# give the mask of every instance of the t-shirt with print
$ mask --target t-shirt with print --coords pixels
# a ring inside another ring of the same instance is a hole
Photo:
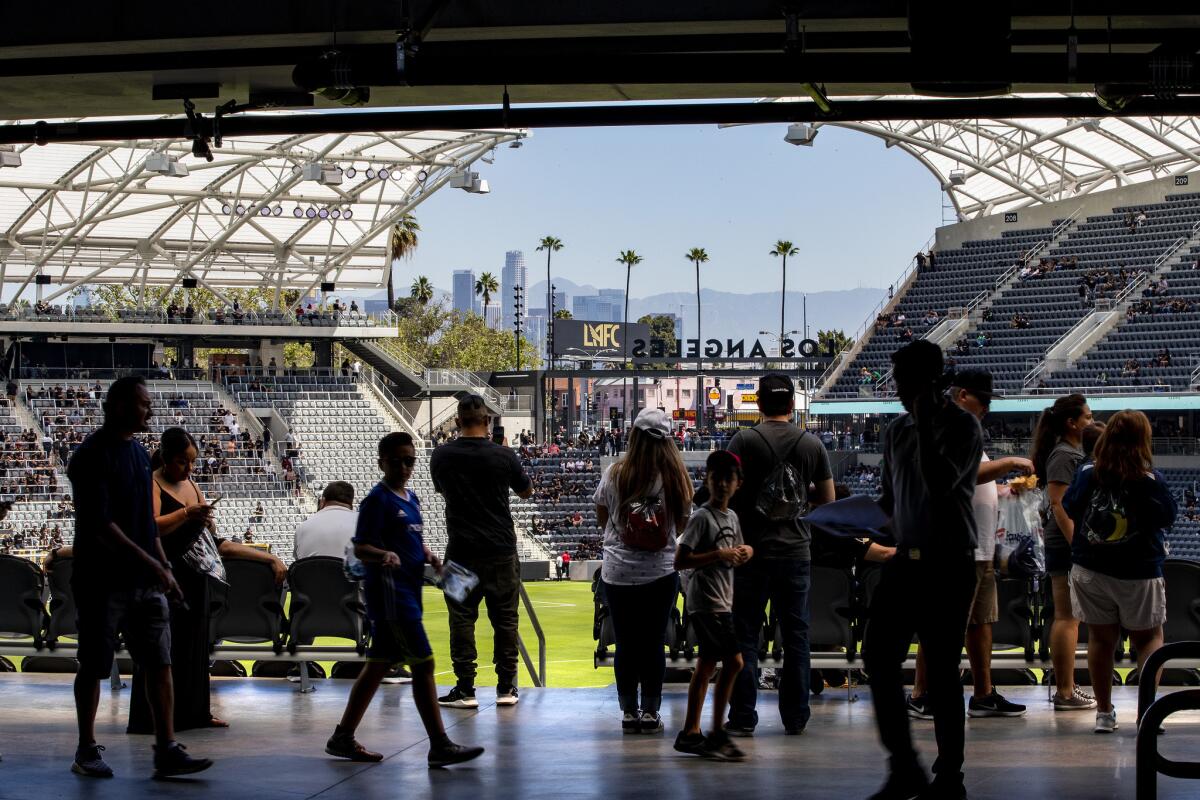
[[[605,471],[593,496],[594,503],[608,511],[608,520],[603,534],[602,581],[617,585],[639,585],[652,582],[673,573],[677,534],[673,515],[668,515],[668,534],[666,547],[658,551],[643,551],[626,546],[621,536],[618,520],[622,509],[622,500],[619,496],[614,464]],[[657,479],[646,494],[650,497],[661,494],[661,481]]]
[[[365,572],[364,586],[368,616],[372,621],[420,621],[422,614],[421,595],[425,563],[423,524],[420,501],[415,493],[407,490],[402,496],[380,481],[361,503],[353,543],[373,546],[382,550],[394,552],[400,558],[400,567],[385,569],[376,563],[364,562]]]
[[[1073,483],[1078,467],[1084,459],[1083,450],[1061,440],[1052,450],[1047,459],[1045,479],[1047,483],[1056,482],[1069,486]],[[1069,544],[1058,526],[1057,520],[1052,510],[1049,509],[1043,531],[1045,546],[1049,548],[1069,548]]]
[[[687,548],[697,555],[744,544],[737,516],[732,510],[720,511],[707,504],[692,513],[683,533],[679,538],[678,545]],[[692,570],[687,582],[686,601],[689,612],[720,613],[732,611],[734,591],[734,568],[722,559],[705,566]]]
[[[756,558],[810,560],[811,529],[803,519],[774,521],[759,512],[756,506],[764,483],[776,464],[776,459],[788,458],[799,472],[801,500],[807,502],[807,487],[809,483],[819,483],[832,477],[827,450],[818,438],[788,422],[767,420],[752,429],[739,431],[729,442],[728,450],[740,457],[744,475],[743,483],[730,504],[737,514],[746,541],[755,548]]]
[[[1092,463],[1086,463],[1078,472],[1076,479],[1063,497],[1063,506],[1076,525],[1071,544],[1073,563],[1095,572],[1125,580],[1143,580],[1163,577],[1162,566],[1167,554],[1166,536],[1177,516],[1177,503],[1163,475],[1156,471],[1147,472],[1141,479],[1123,481],[1118,487],[1110,488],[1100,483]],[[1089,532],[1089,522],[1103,527]],[[1103,492],[1094,504],[1093,494]]]
[[[976,485],[972,505],[975,517],[977,530],[977,542],[974,560],[991,562],[994,558],[999,520],[998,511],[998,489],[995,480],[985,483]],[[980,463],[987,463],[991,461],[985,452]]]

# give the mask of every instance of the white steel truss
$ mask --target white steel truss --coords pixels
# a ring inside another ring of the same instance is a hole
[[[50,276],[42,300],[53,301],[86,284],[176,285],[187,276],[218,292],[223,287],[260,286],[308,290],[332,280],[341,288],[375,288],[383,283],[388,233],[393,224],[443,185],[502,144],[528,137],[528,131],[516,130],[366,132],[353,134],[226,138],[211,163],[192,157],[188,140],[109,142],[20,147],[21,167],[0,170],[0,282],[18,285],[18,298],[39,275]],[[147,158],[163,154],[186,166],[188,176],[171,176],[147,169]],[[303,166],[316,163],[341,174],[340,185],[304,179]]]

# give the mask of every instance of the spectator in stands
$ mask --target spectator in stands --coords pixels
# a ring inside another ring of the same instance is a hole
[[[966,648],[974,684],[974,692],[968,703],[968,714],[973,717],[1016,717],[1026,714],[1026,707],[1009,701],[997,692],[991,680],[992,627],[999,618],[998,591],[993,563],[999,522],[999,499],[996,480],[1014,472],[1026,475],[1033,473],[1033,463],[1024,457],[1010,457],[991,460],[985,452],[980,465],[972,503],[977,533],[975,568],[977,583],[968,620]],[[949,396],[956,405],[982,421],[988,412],[994,394],[992,374],[983,369],[965,369],[955,373]],[[909,701],[909,716],[933,720],[928,699],[924,696],[925,676],[923,649],[919,649],[913,691]]]
[[[677,532],[683,530],[691,509],[692,482],[671,435],[671,420],[664,411],[647,407],[634,418],[627,455],[607,469],[593,495],[598,521],[604,532],[601,578],[612,621],[616,648],[614,668],[624,733],[657,733],[664,730],[659,713],[665,669],[664,634],[679,584],[674,565]]]
[[[6,394],[9,406],[12,407],[16,405],[17,394],[19,389],[17,381],[10,376],[6,383]]]
[[[198,453],[195,439],[181,428],[168,428],[162,435],[152,462],[154,469],[153,508],[160,541],[181,589],[184,602],[172,609],[170,624],[170,648],[174,690],[174,720],[176,730],[210,727],[225,728],[228,724],[212,715],[210,708],[209,671],[211,637],[209,633],[210,575],[198,568],[196,559],[188,556],[193,549],[215,547],[215,552],[224,558],[241,558],[265,562],[272,568],[277,584],[282,585],[288,571],[281,560],[265,551],[248,548],[213,536],[212,508],[190,475]],[[128,732],[141,734],[153,732],[153,719],[146,699],[145,673],[135,672],[130,701]]]
[[[1031,457],[1040,487],[1045,489],[1049,509],[1043,531],[1047,572],[1051,579],[1055,617],[1051,627],[1050,647],[1057,690],[1054,699],[1054,710],[1083,710],[1095,707],[1096,700],[1074,684],[1075,651],[1078,639],[1078,620],[1072,613],[1069,578],[1071,567],[1071,543],[1075,525],[1061,502],[1075,476],[1076,470],[1083,460],[1082,433],[1094,420],[1084,395],[1072,394],[1060,398],[1042,412],[1037,425]]]
[[[901,342],[912,342],[914,335],[912,329],[909,327],[904,327],[897,336]]]
[[[445,597],[449,615],[451,656],[457,684],[439,703],[454,708],[477,708],[475,694],[476,660],[475,629],[480,601],[486,599],[494,636],[494,661],[497,678],[497,705],[517,704],[517,637],[520,572],[514,525],[509,505],[509,489],[525,500],[533,495],[533,485],[514,450],[493,443],[489,437],[489,413],[482,398],[470,394],[458,402],[456,421],[460,438],[434,450],[429,467],[435,489],[445,497],[448,538],[446,557],[466,567],[479,577],[479,585],[461,602]]]
[[[334,481],[326,485],[318,502],[318,511],[300,524],[295,531],[294,544],[294,555],[296,559],[318,556],[342,558],[354,534],[359,515],[353,508],[354,490],[350,482]]]
[[[987,333],[981,330],[978,334],[976,338],[976,345],[981,349],[985,348],[990,338]]]
[[[686,592],[686,604],[692,629],[697,633],[699,655],[689,687],[685,724],[676,738],[674,747],[677,751],[725,761],[741,761],[746,756],[732,741],[724,729],[724,715],[743,662],[732,618],[734,595],[733,568],[746,564],[754,554],[752,548],[744,543],[736,514],[728,505],[742,483],[742,472],[739,458],[727,450],[715,450],[707,457],[705,483],[709,500],[693,513],[679,539],[675,559],[676,570],[692,569]],[[707,738],[700,729],[705,694],[719,663],[723,668],[713,696],[713,723]]]
[[[1096,698],[1096,733],[1112,733],[1118,728],[1116,711],[1111,702],[1113,655],[1123,629],[1128,630],[1141,672],[1149,655],[1162,646],[1167,605],[1162,566],[1166,556],[1166,532],[1175,521],[1177,508],[1163,475],[1152,468],[1151,426],[1144,412],[1125,410],[1113,415],[1095,447],[1094,464],[1082,466],[1062,502],[1076,528],[1071,544],[1073,566],[1070,577],[1072,607],[1076,617],[1089,626],[1088,663]]]
[[[965,797],[962,772],[965,723],[958,664],[977,578],[973,555],[977,542],[973,500],[982,453],[982,433],[977,419],[945,398],[941,348],[925,340],[902,348],[892,355],[897,393],[906,411],[887,428],[883,444],[881,508],[890,515],[898,550],[885,565],[872,601],[863,654],[882,742],[890,754],[889,777],[876,798]],[[939,750],[932,793],[926,793],[927,779],[914,750],[908,725],[901,668],[915,632],[925,650],[931,704]]]
[[[1147,224],[1148,218],[1145,210],[1139,210],[1134,217],[1133,222],[1133,229],[1135,233]]]
[[[167,597],[181,598],[181,592],[159,540],[153,516],[153,492],[149,457],[134,435],[148,430],[152,414],[150,397],[142,377],[123,377],[111,384],[104,405],[104,426],[87,437],[67,467],[77,508],[72,587],[78,611],[79,666],[74,689],[80,738],[71,770],[88,777],[109,777],[113,774],[96,743],[94,727],[99,697],[99,680],[109,677],[119,630],[123,632],[126,645],[153,690],[147,695],[155,724],[155,772],[162,776],[194,773],[211,767],[211,760],[192,758],[174,737],[169,616]]]
[[[834,488],[828,454],[820,440],[792,424],[795,390],[791,378],[774,372],[760,379],[757,404],[764,421],[752,429],[739,431],[729,443],[729,451],[740,458],[746,478],[733,504],[747,543],[753,547],[757,557],[749,564],[738,569],[735,576],[734,620],[745,663],[734,688],[727,731],[732,735],[751,736],[758,723],[757,700],[758,637],[768,600],[782,627],[784,660],[777,708],[786,732],[801,734],[809,719],[810,645],[809,641],[810,527],[794,515],[785,519],[768,517],[759,510],[759,500],[767,490],[766,482],[781,462],[789,463],[797,476],[802,510],[834,500]],[[811,494],[806,489],[811,483],[814,488]]]
[[[368,659],[353,686],[341,720],[324,748],[329,754],[362,762],[381,762],[383,754],[369,751],[355,739],[355,732],[381,682],[393,665],[408,665],[413,671],[412,695],[431,745],[428,757],[429,767],[441,767],[472,760],[483,753],[483,748],[457,745],[447,737],[438,706],[433,654],[422,621],[422,584],[426,563],[440,573],[442,564],[424,543],[421,503],[416,494],[406,488],[416,462],[416,452],[411,435],[398,431],[382,437],[378,446],[379,466],[384,475],[363,501],[353,540],[355,554],[366,567],[364,585],[371,637]]]
[[[244,544],[249,545],[254,544],[254,535],[252,526],[248,525],[245,531],[242,536],[242,540]]]

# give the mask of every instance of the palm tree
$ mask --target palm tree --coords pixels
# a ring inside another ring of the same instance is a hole
[[[411,285],[410,290],[410,297],[423,306],[428,305],[434,295],[434,289],[429,279],[425,276],[417,276]]]
[[[782,343],[786,329],[785,317],[786,297],[786,264],[788,256],[796,256],[799,252],[798,247],[793,246],[792,242],[784,240],[778,240],[769,254],[774,257],[782,257],[782,282],[781,305],[780,339],[779,343],[780,353],[782,353]]]
[[[573,319],[573,315],[569,310],[565,309],[559,309],[554,312],[553,319],[564,319],[568,320]]]
[[[476,295],[481,295],[483,302],[483,314],[485,321],[487,316],[487,308],[490,304],[492,294],[499,291],[499,284],[494,274],[484,271],[476,281],[474,291]]]
[[[621,333],[623,357],[622,367],[624,369],[628,351],[627,342],[628,318],[630,281],[632,267],[642,262],[643,258],[633,250],[622,250],[618,258],[617,262],[625,265],[627,274],[624,302],[624,313]],[[623,416],[627,421],[627,393],[625,389],[625,379],[622,378],[622,410]]]
[[[685,254],[685,258],[694,264],[696,273],[697,319],[698,354],[703,354],[703,341],[701,331],[700,264],[709,262],[709,257],[704,248],[692,248]],[[703,430],[703,379],[701,375],[703,368],[702,358],[698,358],[696,387],[697,397],[697,430]]]
[[[404,213],[393,225],[390,235],[386,266],[387,272],[387,297],[389,309],[393,309],[395,304],[393,276],[395,261],[409,258],[417,247],[420,228],[415,217],[409,213]]]
[[[549,364],[552,359],[550,343],[552,339],[553,317],[551,310],[553,305],[551,277],[551,257],[552,253],[562,249],[563,245],[562,241],[556,237],[548,235],[542,238],[536,250],[540,251],[545,250],[547,254],[547,310],[548,326],[546,342],[547,350],[547,363]]]

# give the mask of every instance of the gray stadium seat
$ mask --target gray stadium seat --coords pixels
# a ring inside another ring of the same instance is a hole
[[[226,640],[242,643],[270,643],[277,654],[283,651],[285,621],[281,588],[276,585],[271,567],[264,562],[241,559],[223,559],[229,585],[218,584],[213,593],[212,637],[215,643]]]
[[[46,620],[46,615],[43,603],[44,577],[40,569],[30,560],[10,555],[0,555],[0,632],[32,637],[37,648],[42,647]]]
[[[64,636],[74,636],[77,632],[76,606],[70,584],[73,568],[73,558],[57,558],[47,576],[47,582],[49,590],[49,618],[46,630],[46,643],[53,650],[58,640]]]
[[[295,653],[297,645],[309,645],[318,637],[334,637],[350,639],[360,654],[365,652],[366,641],[365,609],[359,585],[345,578],[342,559],[325,556],[315,556],[296,560],[289,569],[288,580],[291,596],[288,643],[288,652]]]

